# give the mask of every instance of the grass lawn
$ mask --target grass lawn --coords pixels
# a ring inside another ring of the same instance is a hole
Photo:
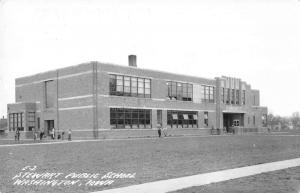
[[[295,167],[297,168],[293,168],[266,173],[258,175],[241,178],[218,183],[209,184],[204,186],[194,187],[172,192],[173,193],[196,193],[194,192],[201,193],[232,193],[236,192],[243,193],[271,193],[269,192],[276,193],[300,193],[300,167]]]
[[[157,138],[130,140],[114,140],[56,144],[50,145],[19,146],[9,147],[0,147],[0,162],[2,166],[0,169],[0,192],[88,192],[142,183],[159,180],[215,171],[219,170],[275,161],[296,158],[300,157],[300,136],[255,136],[228,136],[161,138]],[[28,165],[37,167],[36,173],[51,172],[64,173],[56,179],[62,180],[68,173],[98,173],[102,176],[109,172],[121,173],[136,173],[135,178],[117,179],[109,186],[94,185],[94,186],[86,185],[88,179],[80,179],[80,184],[55,186],[13,185],[15,181],[11,179],[20,172],[22,168]]]

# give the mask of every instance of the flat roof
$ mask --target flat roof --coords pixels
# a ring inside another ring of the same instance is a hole
[[[176,76],[184,78],[190,78],[197,79],[200,81],[215,81],[215,79],[198,77],[196,76],[182,74],[178,74],[170,72],[163,71],[150,69],[136,67],[125,65],[116,64],[103,62],[94,61],[90,61],[90,62],[83,63],[66,67],[56,69],[38,73],[26,76],[16,78],[15,81],[26,82],[26,79],[32,78],[36,76],[43,75],[48,74],[46,73],[51,73],[62,70],[74,68],[86,65],[91,65],[94,63],[96,63],[98,65],[105,65],[109,67],[117,67],[125,69],[133,69],[135,70],[153,73],[162,73],[164,74]]]

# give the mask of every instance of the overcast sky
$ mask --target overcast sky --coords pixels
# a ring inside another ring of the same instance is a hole
[[[6,115],[7,103],[15,102],[15,89],[14,82],[15,78],[73,65],[89,61],[99,61],[127,65],[129,54],[136,54],[138,67],[209,78],[225,75],[240,78],[250,84],[252,88],[260,90],[261,106],[267,106],[271,112],[278,115],[287,116],[300,109],[300,0],[209,0],[205,1],[189,0],[154,0],[150,1],[140,0],[99,1],[85,0],[80,1],[56,0],[52,1],[44,0],[1,0],[0,5],[0,116]]]

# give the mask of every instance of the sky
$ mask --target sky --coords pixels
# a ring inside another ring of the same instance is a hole
[[[261,106],[267,106],[271,113],[282,116],[290,116],[293,112],[300,111],[300,0],[294,0],[187,0],[113,0],[109,1],[93,0],[0,0],[0,116],[7,116],[7,104],[15,102],[15,79],[20,77],[55,69],[74,65],[90,61],[100,61],[128,66],[128,55],[133,54],[137,55],[137,67],[208,78],[218,77],[223,75],[240,78],[250,84],[253,89],[259,89]]]

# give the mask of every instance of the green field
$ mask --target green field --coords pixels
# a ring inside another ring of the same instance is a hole
[[[232,193],[236,192],[241,193],[250,193],[248,192],[255,193],[300,193],[300,167],[295,167],[297,168],[293,168],[272,172],[270,172],[258,175],[246,177],[238,179],[217,183],[210,184],[205,186],[193,187],[172,192],[173,193]]]
[[[300,157],[300,136],[274,136],[268,135],[260,136],[256,135],[250,136],[225,136],[162,138],[157,138],[126,140],[112,140],[66,143],[46,145],[41,144],[26,146],[18,146],[0,147],[0,161],[2,165],[0,169],[0,192],[87,192],[125,186],[159,180],[185,176],[244,166],[289,159]],[[44,173],[63,173],[56,180],[72,180],[64,177],[71,173],[84,173],[99,174],[99,178],[95,178],[95,182],[101,180],[100,177],[110,172],[128,174],[135,174],[133,178],[113,179],[115,181],[110,185],[104,186],[100,184],[89,183],[91,179],[81,179],[74,185],[64,185],[64,184],[52,186],[46,185],[14,185],[17,178],[11,179],[21,172],[28,172],[29,170],[21,171],[25,166],[38,167],[35,171],[29,172]],[[1,144],[8,143],[1,140]],[[197,193],[200,187],[196,187]],[[222,189],[215,189],[217,192]]]

